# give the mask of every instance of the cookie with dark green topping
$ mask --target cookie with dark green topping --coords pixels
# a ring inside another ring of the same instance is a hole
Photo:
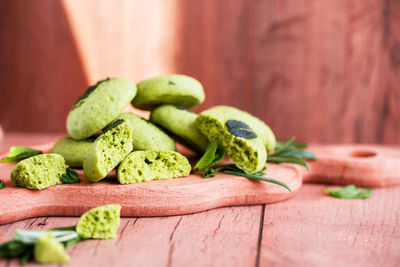
[[[182,107],[179,107],[171,105],[162,105],[152,110],[150,118],[151,121],[159,125],[170,132],[179,137],[191,148],[195,150],[200,152],[204,152],[207,147],[209,143],[208,139],[197,129],[195,125],[195,121],[198,115],[195,113]]]
[[[190,108],[199,105],[205,100],[205,96],[203,88],[199,81],[186,75],[175,74],[173,75],[169,75],[161,76],[145,80],[141,82],[137,85],[137,96],[133,99],[132,104],[135,107],[140,109],[149,110],[157,106],[165,104],[170,104]]]
[[[96,182],[106,177],[106,175],[120,163],[133,149],[132,140],[132,129],[128,122],[120,119],[114,122],[105,128],[103,134],[100,135],[88,149],[83,163],[83,167],[84,175],[92,182]]]
[[[274,150],[276,145],[276,140],[275,136],[270,127],[263,122],[263,121],[258,118],[247,112],[234,107],[221,105],[219,106],[215,106],[207,110],[207,112],[202,114],[210,113],[225,114],[230,118],[236,120],[245,122],[257,135],[261,139],[265,146],[268,151]]]
[[[263,140],[259,137],[259,133],[253,129],[248,121],[244,121],[243,116],[237,116],[241,113],[235,111],[233,112],[223,107],[214,107],[199,114],[195,122],[197,128],[211,141],[216,141],[218,146],[222,148],[227,156],[241,169],[248,173],[254,173],[259,171],[264,168],[267,157],[267,152]]]
[[[88,88],[86,92],[78,99],[69,113],[67,119],[67,130],[69,134],[73,139],[80,140],[87,138],[98,132],[114,120],[136,95],[136,87],[134,83],[126,78],[118,77],[110,78],[99,82],[95,85]]]

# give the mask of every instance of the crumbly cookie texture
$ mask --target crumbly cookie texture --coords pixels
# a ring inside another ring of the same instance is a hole
[[[132,127],[124,120],[118,120],[109,126],[95,141],[89,148],[87,151],[86,156],[83,162],[83,169],[85,177],[92,182],[96,182],[106,177],[106,175],[122,161],[133,149],[132,140]]]
[[[169,151],[147,150],[149,151],[134,151],[127,156],[118,167],[117,174],[118,181],[122,184],[127,184],[143,182],[154,180],[163,180],[188,176],[190,173],[191,167],[186,157],[185,157],[177,152]]]
[[[11,180],[16,185],[30,189],[43,189],[55,185],[62,183],[61,176],[66,173],[67,166],[64,159],[61,155],[55,154],[41,154],[21,161],[14,167],[10,174]]]
[[[199,81],[189,76],[177,74],[167,75],[151,78],[143,81],[137,84],[137,95],[132,101],[133,106],[140,109],[149,110],[159,105],[168,104],[179,105],[188,108],[194,107],[204,102],[205,98],[203,87]]]
[[[69,113],[67,119],[67,131],[72,138],[76,140],[83,140],[95,134],[106,126],[115,119],[130,102],[135,97],[137,89],[135,84],[127,78],[116,77],[114,78],[110,78],[99,82],[95,85],[88,88],[86,92],[79,98]]]
[[[94,208],[88,211],[81,216],[76,227],[76,231],[81,238],[86,239],[90,238],[101,239],[107,239],[116,237],[116,233],[120,223],[120,214],[121,206],[117,204],[110,204]]]
[[[236,165],[247,173],[253,173],[259,171],[264,168],[267,157],[266,149],[263,140],[258,135],[256,131],[250,127],[256,134],[251,138],[246,138],[233,135],[227,124],[230,119],[246,125],[246,121],[240,121],[240,118],[236,112],[229,112],[224,108],[212,108],[199,114],[195,122],[197,128],[211,141],[216,141],[221,148],[225,151],[225,153]]]
[[[133,150],[167,150],[176,151],[176,146],[175,141],[164,132],[152,123],[136,115],[129,113],[123,113],[118,116],[117,119],[123,119],[127,121],[130,125],[134,133],[133,136]]]
[[[199,152],[204,152],[206,149],[209,143],[208,139],[199,131],[195,125],[195,121],[198,115],[192,111],[179,107],[171,105],[162,105],[152,110],[150,118],[151,121],[159,125],[180,138],[191,148]]]

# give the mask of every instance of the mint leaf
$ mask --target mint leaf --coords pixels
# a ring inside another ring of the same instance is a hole
[[[5,186],[5,182],[4,181],[0,179],[0,189],[3,189]]]
[[[10,147],[9,152],[7,156],[0,160],[0,163],[4,163],[17,162],[37,155],[42,154],[42,151],[23,146],[12,146],[14,147]]]
[[[354,185],[350,185],[339,188],[332,189],[328,188],[323,188],[323,192],[327,193],[333,197],[343,199],[363,199],[367,198],[371,196],[373,192],[373,190],[366,188],[358,188]]]
[[[248,139],[252,139],[257,137],[257,134],[245,123],[241,121],[235,120],[228,120],[226,123],[232,135]]]
[[[219,149],[216,141],[212,141],[208,146],[202,157],[199,160],[194,167],[194,170],[205,170],[218,163],[223,160],[224,156],[224,154],[223,150]]]
[[[215,170],[211,168],[208,168],[204,171],[203,178],[207,178],[214,177],[216,175],[218,171]]]
[[[68,184],[72,184],[81,182],[80,181],[79,174],[75,171],[69,168],[67,168],[66,171],[66,173],[62,175],[61,179],[63,183]]]

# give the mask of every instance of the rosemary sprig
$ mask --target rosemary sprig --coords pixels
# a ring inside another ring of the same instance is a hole
[[[229,164],[221,165],[215,168],[211,168],[221,161],[224,157],[223,151],[217,148],[217,143],[214,141],[209,144],[204,154],[195,165],[194,170],[204,170],[203,178],[207,178],[214,177],[218,172],[222,172],[233,175],[238,176],[244,177],[250,179],[263,181],[277,184],[282,186],[291,191],[291,189],[285,184],[274,179],[263,177],[265,169],[265,167],[260,171],[252,174],[248,174],[239,168],[234,164]]]
[[[311,152],[304,150],[308,146],[304,143],[294,142],[296,137],[293,137],[286,142],[277,142],[276,148],[273,153],[268,154],[267,161],[268,162],[279,164],[284,163],[291,163],[300,165],[306,167],[307,170],[309,170],[309,167],[305,159],[315,160],[317,156]]]

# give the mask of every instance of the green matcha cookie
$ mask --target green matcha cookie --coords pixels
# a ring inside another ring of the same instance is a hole
[[[119,226],[120,222],[120,214],[121,206],[117,204],[110,204],[94,208],[88,211],[81,216],[76,227],[76,231],[81,238],[87,239],[92,238],[103,239],[116,238],[116,232]]]
[[[274,134],[270,128],[261,120],[247,112],[230,106],[224,106],[215,106],[207,110],[204,114],[229,114],[229,118],[237,120],[242,121],[249,125],[259,137],[263,142],[268,152],[269,151],[274,150],[276,145],[276,139]]]
[[[55,185],[62,183],[61,176],[66,173],[67,166],[64,159],[61,155],[55,154],[41,154],[36,156],[20,161],[13,169],[10,175],[12,182],[17,185],[23,187],[30,189],[43,189]]]
[[[121,184],[128,184],[154,180],[162,180],[180,177],[188,176],[190,172],[191,168],[187,158],[177,152],[169,151],[164,151],[148,150],[146,151],[135,151],[129,154],[120,164],[117,171],[117,178]]]
[[[176,151],[175,141],[170,137],[162,130],[157,127],[150,122],[140,117],[130,113],[123,113],[116,118],[119,119],[123,119],[127,121],[130,125],[133,130],[133,150],[169,150]]]
[[[177,107],[172,105],[162,105],[152,110],[150,120],[155,123],[166,129],[177,136],[183,139],[183,141],[187,143],[189,147],[197,151],[201,152],[205,151],[209,143],[208,139],[197,129],[194,123],[198,115],[195,113],[185,109],[181,107]]]
[[[49,234],[45,234],[39,237],[34,247],[34,257],[36,262],[43,263],[67,263],[70,261],[70,257],[66,252],[63,244],[56,240],[56,239],[50,232]]]
[[[220,147],[224,150],[226,155],[241,169],[248,173],[254,173],[259,171],[264,168],[267,157],[267,153],[262,139],[258,135],[254,129],[247,125],[245,121],[241,121],[236,112],[229,112],[225,109],[217,108],[212,108],[199,114],[195,122],[197,128],[211,141],[216,141]]]
[[[79,98],[68,115],[67,120],[67,130],[69,134],[73,139],[80,140],[87,138],[98,132],[114,120],[136,95],[136,87],[134,83],[125,78],[115,77],[117,78],[110,78],[99,82],[95,85],[88,88],[86,92]]]
[[[83,161],[85,157],[87,151],[94,141],[94,139],[87,139],[79,141],[73,139],[67,136],[60,139],[56,142],[51,150],[52,153],[58,154],[64,157],[66,164],[71,167],[83,167]]]
[[[147,110],[151,110],[153,107],[164,104],[170,104],[182,106],[188,108],[196,106],[202,103],[205,99],[205,95],[201,83],[194,78],[184,75],[174,74],[176,75],[169,75],[161,76],[145,80],[141,82],[137,85],[137,96],[132,101],[132,105],[137,108]]]
[[[106,177],[106,175],[122,161],[133,149],[132,142],[132,129],[128,122],[121,120],[117,120],[104,129],[104,131],[88,149],[83,164],[84,175],[92,182],[96,182]]]

